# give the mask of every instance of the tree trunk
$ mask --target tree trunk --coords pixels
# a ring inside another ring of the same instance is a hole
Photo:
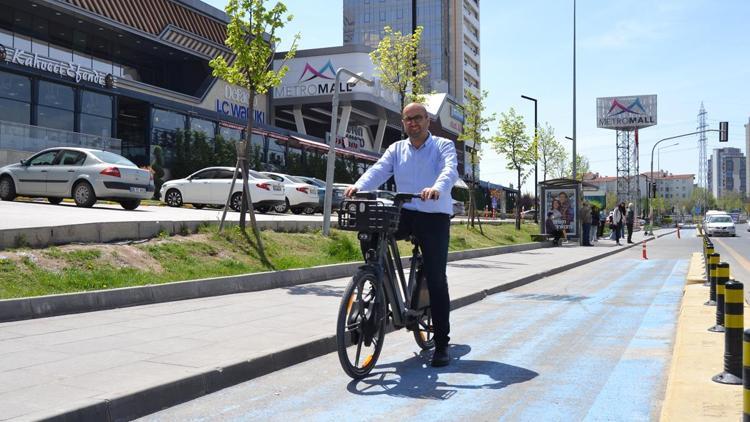
[[[515,213],[516,217],[516,230],[520,230],[520,210],[521,188],[521,170],[519,167],[517,170],[517,180],[518,184],[517,187],[518,191],[518,195],[516,199],[515,207],[516,211]]]
[[[262,261],[268,262],[265,252],[261,236],[254,213],[254,209],[249,188],[249,176],[248,172],[252,137],[252,131],[254,124],[254,101],[256,94],[254,90],[249,90],[249,102],[247,107],[248,111],[248,121],[246,129],[246,135],[247,147],[245,150],[245,155],[242,166],[243,190],[243,199],[241,206],[240,226],[243,232],[245,232],[245,215],[249,211],[252,229],[257,241],[259,256]]]

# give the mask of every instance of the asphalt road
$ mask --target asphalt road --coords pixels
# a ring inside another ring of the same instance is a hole
[[[641,260],[641,248],[634,248],[585,266],[496,295],[452,313],[452,364],[446,368],[429,368],[429,354],[420,354],[410,334],[402,331],[388,335],[377,367],[367,379],[352,382],[340,369],[336,354],[330,354],[145,417],[144,421],[227,420],[415,420],[506,420],[517,421],[621,420],[634,421],[658,419],[666,383],[676,323],[690,252],[700,251],[700,240],[686,229],[681,240],[672,235],[648,243],[649,260]]]
[[[719,237],[713,236],[710,238],[713,242],[716,250],[721,256],[719,260],[730,263],[730,273],[732,278],[746,284],[745,291],[747,297],[750,283],[750,254],[747,252],[750,251],[750,232],[747,231],[748,225],[746,224],[736,225],[736,237]]]

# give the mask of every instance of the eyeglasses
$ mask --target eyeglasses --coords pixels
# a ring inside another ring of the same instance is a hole
[[[420,123],[427,117],[423,115],[417,115],[415,116],[404,116],[402,119],[403,122],[410,123],[414,122],[415,123]]]

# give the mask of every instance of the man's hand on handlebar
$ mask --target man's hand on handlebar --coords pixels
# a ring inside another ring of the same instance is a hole
[[[354,186],[350,186],[345,190],[344,195],[345,197],[350,198],[354,196],[354,195],[358,190],[359,189]]]
[[[432,188],[424,188],[420,194],[420,198],[424,201],[429,199],[433,199],[435,200],[439,199],[440,194],[439,190]]]

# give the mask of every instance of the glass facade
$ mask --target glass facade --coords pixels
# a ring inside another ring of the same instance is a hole
[[[80,132],[99,136],[108,137],[112,137],[112,117],[113,101],[112,96],[101,94],[86,90],[81,90],[81,111],[79,117],[79,126]]]
[[[26,77],[5,72],[0,72],[0,120],[8,121],[25,124],[29,124],[31,115],[31,79]]]
[[[151,140],[152,154],[154,146],[160,146],[163,151],[163,166],[168,167],[174,165],[175,151],[178,136],[184,136],[184,132],[186,127],[186,115],[170,111],[159,109],[154,109],[153,112],[152,123],[153,121]]]
[[[74,121],[75,103],[75,89],[69,86],[40,80],[38,86],[38,91],[37,124],[40,126],[69,131],[74,131],[75,127]]]

